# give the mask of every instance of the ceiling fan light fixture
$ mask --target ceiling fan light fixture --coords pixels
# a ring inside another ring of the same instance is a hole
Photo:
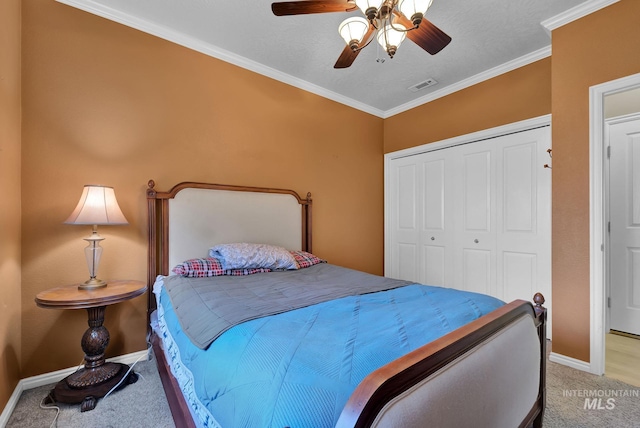
[[[380,0],[354,0],[357,7],[362,11],[369,21],[371,21],[377,17],[378,10],[383,2]]]
[[[416,27],[419,26],[424,16],[434,0],[400,0],[398,7],[401,12],[408,18],[409,18]]]
[[[391,58],[396,54],[397,49],[405,38],[406,34],[406,29],[403,25],[396,24],[395,27],[391,25],[385,25],[382,29],[378,30],[377,38],[378,42],[386,51]],[[404,31],[397,31],[402,30]]]
[[[352,17],[343,21],[339,26],[338,30],[340,35],[351,49],[355,51],[360,47],[364,37],[368,30],[370,24],[365,18],[359,17]]]
[[[452,41],[451,37],[424,17],[434,0],[285,0],[272,3],[271,8],[275,16],[318,14],[332,12],[345,12],[353,16],[356,9],[364,13],[366,20],[345,20],[338,26],[338,32],[345,42],[342,51],[333,67],[337,69],[345,69],[352,65],[361,51],[372,42],[375,37],[386,52],[393,58],[400,44],[405,39],[405,33],[409,32],[409,40],[421,49],[432,55],[436,54],[446,47]],[[378,62],[384,61],[378,58]]]

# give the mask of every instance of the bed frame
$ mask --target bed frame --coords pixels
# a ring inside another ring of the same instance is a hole
[[[362,381],[346,404],[336,426],[343,427],[498,426],[542,427],[546,397],[546,312],[543,295],[536,293],[533,303],[516,300],[400,358],[373,372]],[[216,243],[249,241],[275,244],[311,252],[311,193],[302,198],[293,190],[187,182],[179,183],[166,192],[156,191],[154,181],[150,179],[147,190],[149,230],[148,289],[148,318],[156,308],[155,298],[151,291],[157,275],[167,275],[171,266],[192,257],[202,257],[208,247]],[[149,333],[163,386],[177,427],[195,427],[190,411],[167,363],[160,340],[150,328]]]

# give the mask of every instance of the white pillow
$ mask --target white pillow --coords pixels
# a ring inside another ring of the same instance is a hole
[[[294,257],[289,251],[282,247],[265,244],[241,243],[233,243],[231,244],[220,244],[210,248],[209,252],[209,256],[219,260],[223,269],[253,269],[257,268],[272,269],[285,269],[287,270],[298,269],[298,265]]]

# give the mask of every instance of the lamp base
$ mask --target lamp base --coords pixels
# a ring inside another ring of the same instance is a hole
[[[81,284],[78,287],[78,289],[89,290],[101,288],[108,286],[106,282],[102,280],[94,278],[92,278]]]

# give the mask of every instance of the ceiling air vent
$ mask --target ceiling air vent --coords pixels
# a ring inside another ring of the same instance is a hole
[[[437,84],[438,83],[435,79],[431,78],[430,78],[426,80],[410,87],[408,89],[413,92],[417,92],[425,88],[433,86]]]

